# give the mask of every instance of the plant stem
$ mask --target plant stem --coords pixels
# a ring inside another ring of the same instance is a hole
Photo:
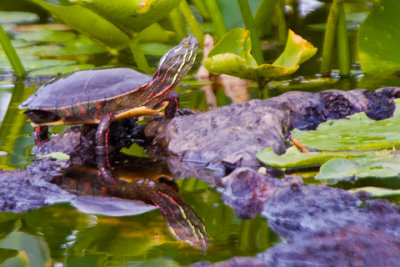
[[[277,0],[276,5],[276,16],[278,27],[278,42],[280,45],[284,45],[286,42],[288,30],[287,29],[286,21],[284,12],[285,6],[285,2],[281,0]]]
[[[129,40],[129,45],[133,55],[138,68],[142,71],[149,73],[151,72],[149,65],[145,56],[140,46],[139,41],[138,34],[134,34],[136,35],[131,36]]]
[[[272,21],[276,0],[262,0],[257,10],[254,18],[255,26],[257,30],[260,37],[264,35],[271,35]]]
[[[22,77],[26,75],[26,71],[16,51],[2,26],[0,25],[0,44],[1,44],[6,55],[13,69],[16,76]]]
[[[210,15],[205,4],[203,0],[192,0],[193,3],[196,7],[199,12],[200,15],[205,19],[210,19]]]
[[[247,0],[237,0],[242,16],[244,22],[246,27],[250,32],[250,36],[252,44],[252,54],[254,55],[255,59],[259,65],[263,63],[264,62],[260,41],[257,35],[255,25],[249,4]]]
[[[339,63],[340,75],[343,76],[349,76],[350,72],[350,56],[348,39],[347,30],[346,20],[345,16],[344,3],[341,3],[340,5],[338,21],[337,37],[338,55]]]
[[[339,11],[339,7],[343,0],[334,0],[330,10],[326,25],[322,54],[321,73],[324,74],[328,74],[331,70],[331,65],[332,55],[335,37],[336,28],[338,15]]]
[[[218,37],[216,41],[222,37],[227,31],[227,29],[222,15],[219,7],[216,1],[217,0],[205,0],[205,2],[208,8],[209,13],[214,15],[211,16],[211,19],[212,18],[216,33],[217,37]]]
[[[196,37],[199,43],[200,47],[203,47],[204,43],[204,34],[199,24],[193,14],[186,0],[181,0],[180,4],[179,6],[182,13],[191,30]]]
[[[169,17],[170,21],[175,32],[178,40],[181,40],[187,36],[186,27],[184,23],[183,24],[182,16],[179,9],[177,8],[175,8],[170,12]]]

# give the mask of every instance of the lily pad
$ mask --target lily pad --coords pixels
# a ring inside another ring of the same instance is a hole
[[[44,155],[37,155],[37,157],[49,157],[60,160],[66,160],[70,159],[70,156],[64,153],[60,152],[52,152],[52,153]]]
[[[78,5],[72,5],[66,1],[63,1],[64,5],[62,5],[59,1],[43,0],[32,0],[32,1],[51,12],[55,16],[59,18],[67,24],[88,36],[92,39],[106,47],[113,53],[116,53],[116,49],[120,49],[128,46],[128,37],[124,33],[111,23],[91,10]]]
[[[312,152],[304,153],[300,152],[295,146],[288,148],[286,152],[282,155],[277,155],[272,148],[267,148],[259,151],[256,156],[260,161],[267,165],[271,167],[278,168],[296,168],[317,167],[334,158],[344,158],[344,159],[357,157],[365,154],[367,152],[357,151],[351,152],[347,151],[339,152]]]
[[[27,23],[33,23],[39,21],[39,16],[36,14],[28,12],[16,12],[4,11],[0,11],[0,24],[8,24]]]
[[[389,150],[384,150],[382,151],[372,152],[362,157],[360,157],[354,160],[337,158],[332,159],[321,166],[320,171],[315,177],[315,179],[324,180],[330,180],[335,181],[353,177],[357,177],[358,179],[371,177],[378,178],[397,177],[400,173],[400,156],[398,152]]]
[[[387,196],[400,195],[400,190],[398,189],[378,188],[380,187],[367,186],[369,187],[356,188],[348,190],[349,192],[354,193],[362,192],[366,192],[370,194],[375,197],[382,197]]]
[[[330,120],[320,124],[316,130],[308,131],[303,131],[296,129],[292,131],[292,135],[307,147],[326,151],[331,150],[373,149],[379,149],[390,148],[400,145],[400,106],[399,101],[396,100],[397,103],[394,115],[390,118],[378,121],[373,120],[367,117],[365,113],[358,113],[350,116],[345,119],[337,120]]]
[[[400,1],[396,0],[382,0],[380,4],[375,6],[361,27],[359,34],[359,57],[362,68],[365,73],[391,73],[400,70],[400,51],[398,48],[400,41],[400,21],[398,17],[400,13]]]
[[[266,64],[258,65],[251,53],[251,43],[249,31],[242,29],[234,29],[224,35],[221,39],[210,52],[203,64],[209,71],[220,74],[226,74],[246,79],[257,80],[257,81],[264,80],[268,81],[278,77],[289,75],[293,73],[298,69],[300,64],[307,60],[315,54],[317,50],[313,45],[289,29],[288,38],[285,49],[278,59],[271,64]]]
[[[56,66],[48,68],[40,69],[29,72],[29,76],[52,76],[60,74],[64,74],[94,68],[95,66],[96,65],[88,64],[71,64],[73,65],[57,66]]]
[[[31,70],[50,67],[54,66],[69,65],[77,63],[75,62],[77,61],[67,60],[54,60],[48,59],[40,60],[36,58],[24,58],[23,57],[22,62],[26,70]],[[12,70],[12,69],[11,65],[7,62],[5,61],[1,61],[0,64],[0,69],[5,70]]]
[[[62,43],[70,40],[75,38],[76,34],[72,32],[66,31],[55,31],[43,30],[41,31],[23,32],[16,34],[14,38],[26,41],[35,42],[43,42],[58,43]]]

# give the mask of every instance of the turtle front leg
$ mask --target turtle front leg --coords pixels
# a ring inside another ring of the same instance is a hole
[[[179,97],[177,93],[173,92],[171,92],[167,98],[164,100],[169,102],[166,108],[165,109],[165,117],[168,119],[172,119],[175,115],[176,112],[179,108]]]
[[[34,136],[35,144],[37,145],[44,141],[48,140],[48,126],[38,126],[36,127],[35,127],[33,135]]]
[[[178,115],[184,115],[193,114],[193,112],[187,109],[180,109],[179,106],[179,97],[177,93],[173,92],[169,93],[171,94],[163,101],[167,101],[169,102],[166,108],[165,109],[165,117],[168,119],[172,119],[178,112]]]
[[[110,126],[113,119],[114,119],[114,114],[110,113],[103,118],[98,126],[95,137],[96,146],[97,164],[98,168],[102,175],[105,180],[109,182],[113,182],[114,181],[111,169],[109,153],[109,146],[108,139],[110,130]]]

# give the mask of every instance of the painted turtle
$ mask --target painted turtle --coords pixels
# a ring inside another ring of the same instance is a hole
[[[51,81],[43,86],[18,107],[22,109],[29,109],[24,113],[32,122],[33,126],[39,126],[35,128],[36,138],[44,135],[40,131],[40,126],[83,124],[99,124],[96,133],[96,148],[107,148],[107,137],[110,125],[113,120],[151,114],[155,113],[165,106],[159,105],[167,100],[171,103],[176,102],[176,98],[171,102],[170,94],[174,88],[192,67],[197,53],[198,43],[194,36],[190,36],[182,40],[180,44],[167,52],[161,59],[153,77],[138,72],[128,68],[97,69],[80,71],[65,77]],[[171,113],[175,113],[176,106],[168,104],[170,108],[175,108]],[[44,127],[46,137],[48,127]]]

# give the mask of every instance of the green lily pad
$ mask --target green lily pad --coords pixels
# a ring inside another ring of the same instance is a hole
[[[294,33],[293,31],[289,30],[288,38],[284,52],[280,56],[276,61],[271,64],[266,64],[258,65],[251,53],[251,41],[249,31],[242,29],[234,29],[224,35],[221,39],[210,52],[207,58],[203,63],[209,71],[220,74],[227,74],[246,79],[257,80],[271,80],[275,78],[292,74],[298,69],[300,64],[312,57],[316,53],[317,48],[313,47],[310,43]]]
[[[361,151],[350,152],[346,151],[342,152],[313,152],[303,153],[299,151],[296,147],[292,146],[282,155],[277,155],[272,148],[267,148],[259,151],[256,156],[260,161],[267,165],[271,167],[278,168],[296,168],[317,167],[334,158],[344,158],[344,159],[357,157],[366,153]]]
[[[359,57],[362,68],[365,73],[392,73],[400,69],[400,51],[398,48],[400,41],[400,21],[398,17],[400,13],[400,1],[396,0],[382,0],[380,4],[375,6],[361,27],[359,34]]]
[[[51,12],[55,16],[59,18],[67,24],[88,36],[92,39],[106,47],[113,53],[116,53],[116,49],[121,49],[128,46],[128,37],[119,29],[110,22],[105,19],[94,12],[84,7],[77,5],[72,5],[66,1],[62,1],[62,5],[59,1],[45,0],[32,0],[32,1]]]
[[[24,58],[23,57],[22,62],[26,70],[31,70],[50,67],[54,66],[69,65],[77,63],[75,62],[77,61],[67,60],[58,60],[46,59],[28,58]],[[6,61],[0,61],[0,69],[3,70],[12,70],[12,68],[10,64]]]
[[[88,69],[91,69],[95,67],[95,65],[89,64],[73,64],[71,65],[59,66],[55,66],[48,68],[40,69],[29,72],[29,76],[52,76],[56,75],[69,73]]]
[[[397,177],[400,172],[400,156],[397,151],[384,150],[383,151],[371,152],[362,157],[353,160],[337,158],[331,159],[321,166],[320,171],[315,177],[315,179],[324,180],[332,180],[331,183],[336,181],[345,179],[351,177],[357,177],[357,179],[374,177],[375,178],[380,178]]]
[[[296,129],[292,130],[292,135],[304,145],[307,147],[326,151],[331,150],[343,150],[366,149],[379,149],[390,148],[400,145],[400,114],[399,101],[396,100],[397,103],[395,112],[393,117],[384,120],[376,121],[367,117],[365,113],[358,113],[350,116],[345,119],[337,120],[330,120],[319,125],[316,130],[308,131],[303,131]]]
[[[362,192],[366,192],[370,194],[375,197],[382,197],[387,196],[400,195],[400,190],[398,189],[378,188],[380,187],[367,186],[369,187],[356,188],[348,190],[349,192],[354,193]]]
[[[14,38],[30,42],[45,42],[58,43],[62,43],[70,40],[75,38],[76,34],[72,32],[64,31],[57,31],[41,30],[43,31],[22,32],[16,34]]]
[[[70,156],[64,153],[60,152],[52,152],[52,153],[44,155],[37,155],[37,157],[49,157],[60,160],[66,160],[70,159]]]
[[[27,23],[34,23],[38,21],[39,21],[39,16],[36,14],[28,12],[16,12],[4,11],[0,11],[0,24],[8,24]]]

